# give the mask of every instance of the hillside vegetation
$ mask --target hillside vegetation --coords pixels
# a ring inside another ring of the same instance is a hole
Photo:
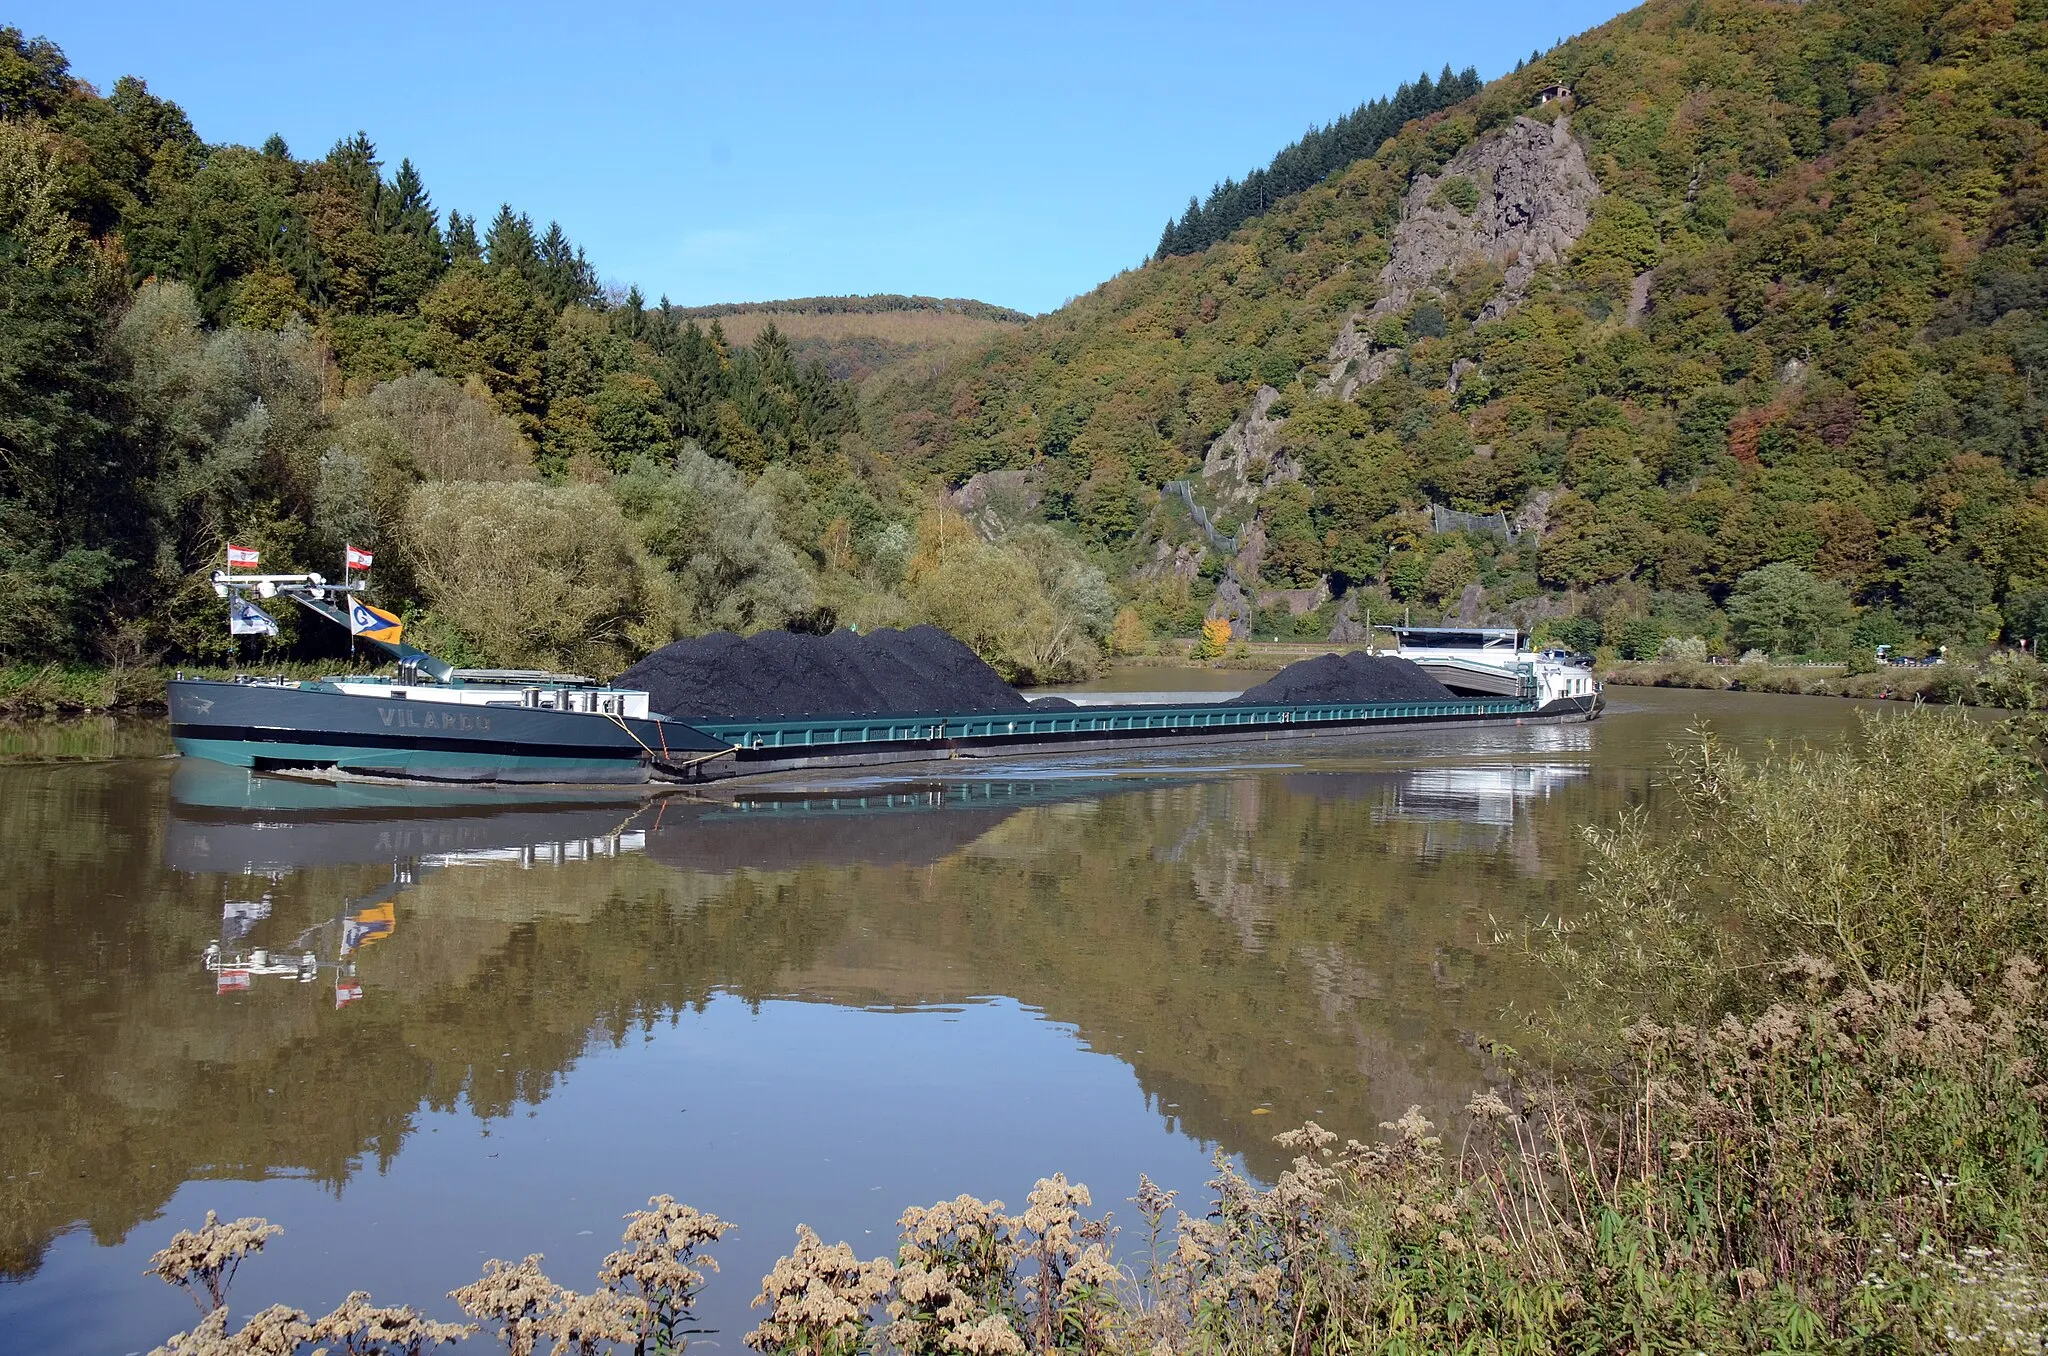
[[[1518,620],[1579,646],[1818,655],[2048,634],[2048,467],[2041,384],[2048,353],[2048,70],[2044,0],[1654,0],[1470,93],[1464,76],[1428,82],[1435,111],[1371,145],[1402,99],[1365,105],[1177,223],[1214,242],[1183,241],[1046,318],[926,298],[807,299],[707,316],[597,288],[595,270],[564,232],[504,206],[486,221],[436,207],[418,171],[357,134],[318,157],[204,142],[179,110],[130,77],[103,95],[73,78],[54,43],[0,33],[0,661],[230,660],[207,577],[229,539],[262,548],[266,567],[333,569],[345,541],[376,550],[378,594],[451,658],[616,668],[671,637],[717,627],[938,621],[1018,679],[1082,673],[1103,653],[1228,616],[1238,633],[1348,635],[1367,612]],[[317,660],[320,641],[287,630],[271,649]]]
[[[1924,0],[1653,0],[1404,130],[1371,158],[1279,204],[1218,245],[1125,274],[932,381],[878,391],[865,412],[869,437],[914,470],[954,480],[1001,468],[1029,469],[1045,513],[1137,574],[1156,620],[1230,604],[1229,591],[1330,585],[1381,605],[1558,620],[1576,639],[1653,649],[1664,634],[1819,653],[1851,642],[1965,641],[2048,632],[2048,479],[2041,393],[2048,324],[2042,205],[2048,198],[2048,12],[2039,2],[1942,4]],[[1564,131],[1598,187],[1576,229],[1544,242],[1496,210],[1537,203],[1545,188],[1463,175],[1525,119]],[[1403,233],[1452,232],[1457,220],[1514,248],[1431,259],[1426,238],[1401,258]],[[1428,504],[1503,517],[1521,533],[1432,532]],[[1158,487],[1183,477],[1222,533],[1208,538]],[[1538,104],[1552,83],[1570,85],[1572,98]]]
[[[104,96],[72,77],[59,47],[0,28],[0,661],[231,661],[236,654],[207,581],[229,541],[260,548],[265,569],[337,571],[345,542],[374,551],[379,600],[403,608],[418,640],[456,660],[618,669],[668,639],[709,629],[973,618],[983,652],[1014,676],[1057,676],[1089,667],[1111,620],[1106,581],[1065,538],[1047,530],[1000,545],[974,541],[860,441],[850,391],[765,322],[747,343],[636,292],[604,296],[581,249],[506,205],[487,223],[438,208],[409,160],[390,172],[365,134],[302,161],[276,136],[259,149],[202,142],[181,111],[129,77]],[[928,315],[883,305],[865,324],[923,326],[916,342],[1020,318],[976,303],[942,303]],[[301,634],[288,614],[271,649],[316,659],[335,637]]]

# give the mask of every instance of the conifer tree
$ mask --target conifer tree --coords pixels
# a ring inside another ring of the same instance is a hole
[[[531,219],[524,214],[516,214],[509,204],[502,204],[499,212],[485,233],[483,244],[484,256],[494,268],[508,269],[530,278],[536,271],[539,263]]]
[[[452,265],[475,264],[483,261],[483,248],[477,234],[475,217],[451,211],[448,220],[446,243],[449,260]]]
[[[387,195],[391,205],[392,228],[423,240],[436,234],[438,217],[424,183],[410,159],[403,159]]]
[[[380,206],[384,188],[375,147],[363,130],[336,143],[326,158],[326,163],[335,173],[344,189],[354,197],[362,209],[365,221],[375,229],[381,227]]]

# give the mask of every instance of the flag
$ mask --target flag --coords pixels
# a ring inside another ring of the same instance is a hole
[[[356,548],[351,545],[345,545],[345,570],[370,570],[374,557],[371,552]]]
[[[216,978],[216,990],[217,994],[249,990],[251,983],[251,971],[245,967],[234,969],[224,969],[218,972]]]
[[[364,996],[360,980],[349,980],[338,980],[335,987],[335,1008],[339,1009],[359,1000]]]
[[[230,568],[238,567],[253,568],[258,566],[260,557],[257,549],[229,544],[227,548],[227,560]]]
[[[349,599],[349,621],[352,634],[364,636],[372,640],[396,644],[402,635],[402,620],[395,615],[367,605],[358,598]]]
[[[237,596],[230,601],[230,631],[233,636],[274,636],[279,634],[279,626],[276,620],[247,599]]]

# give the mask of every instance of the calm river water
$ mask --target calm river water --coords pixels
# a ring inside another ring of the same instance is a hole
[[[1139,767],[1087,760],[977,768],[979,777],[864,781],[721,804],[481,804],[437,796],[263,788],[221,769],[169,759],[158,726],[1,732],[0,862],[0,1328],[10,1349],[51,1353],[143,1352],[196,1318],[187,1298],[141,1273],[150,1252],[207,1211],[264,1215],[287,1230],[234,1283],[238,1314],[280,1301],[321,1313],[353,1288],[456,1318],[445,1294],[493,1257],[542,1252],[555,1279],[587,1289],[627,1210],[664,1191],[737,1222],[706,1295],[704,1348],[738,1355],[757,1283],[803,1221],[872,1255],[891,1251],[900,1210],[964,1191],[1020,1204],[1035,1178],[1064,1170],[1124,1220],[1141,1170],[1197,1203],[1218,1149],[1265,1178],[1284,1162],[1269,1136],[1307,1117],[1362,1138],[1415,1102],[1439,1115],[1461,1106],[1482,1076],[1473,1034],[1514,1031],[1509,1007],[1547,1002],[1544,978],[1488,940],[1502,926],[1570,908],[1581,853],[1575,830],[1655,795],[1655,773],[1697,715],[1746,747],[1851,733],[1856,705],[1838,700],[1615,688],[1608,717],[1593,726],[1460,732],[1155,758]],[[211,940],[317,957],[311,976],[215,974],[202,960]]]

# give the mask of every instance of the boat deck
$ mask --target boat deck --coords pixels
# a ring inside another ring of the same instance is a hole
[[[732,757],[706,757],[687,770],[680,780],[708,781],[797,769],[1216,742],[1239,742],[1308,737],[1414,725],[1446,726],[1584,721],[1597,715],[1598,701],[1538,703],[1532,698],[1471,697],[1432,701],[1271,705],[1135,705],[1039,709],[996,713],[811,717],[779,720],[689,719],[690,728],[733,747]]]

